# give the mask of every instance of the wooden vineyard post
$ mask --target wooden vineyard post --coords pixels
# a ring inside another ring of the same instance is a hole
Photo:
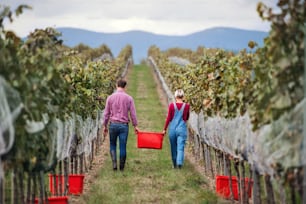
[[[100,148],[100,138],[99,134],[100,130],[101,129],[97,128],[96,137],[96,153],[97,155],[99,148],[100,150],[99,146]]]
[[[24,172],[22,171],[18,171],[17,173],[19,185],[18,184],[20,191],[19,189],[20,196],[19,194],[19,198],[21,202],[22,203],[26,202],[23,200],[25,199],[24,196]]]
[[[78,170],[78,155],[76,155],[72,158],[74,158],[74,174],[78,174],[79,173]]]
[[[98,144],[97,142],[98,148],[102,145],[102,138],[103,134],[101,129],[98,127],[97,130],[97,138]]]
[[[280,203],[282,204],[286,204],[287,202],[286,203],[287,198],[286,195],[286,191],[283,185],[281,185],[279,186],[280,190]]]
[[[224,152],[220,152],[219,158],[220,160],[220,173],[223,175],[225,175],[225,172],[224,165],[225,167],[224,162],[224,155],[225,153]]]
[[[98,138],[97,137],[93,139],[95,147],[95,152],[94,150],[95,156],[98,154],[99,149],[99,145]]]
[[[65,183],[64,188],[64,195],[67,195],[68,194],[69,184],[68,178],[69,172],[69,158],[65,158],[64,161],[64,185]]]
[[[74,172],[73,173],[74,169],[74,161],[75,157],[73,156],[71,156],[70,159],[70,173],[73,174]]]
[[[194,146],[195,142],[194,141],[194,134],[189,134],[189,135],[188,139],[190,144],[192,144],[191,147],[192,154],[194,157],[194,148],[195,150]]]
[[[234,166],[237,176],[238,195],[238,199],[240,202],[241,204],[241,184],[240,186],[241,182],[241,178],[240,176],[239,165],[240,163],[238,159],[234,159]],[[230,179],[231,181],[231,178]]]
[[[215,166],[216,174],[220,174],[221,168],[220,153],[220,151],[218,150],[214,150],[215,154]]]
[[[239,180],[239,182],[241,185],[241,203],[246,203],[246,204],[250,203],[248,201],[248,193],[247,189],[248,190],[245,185],[245,177],[246,179],[245,170],[244,161],[242,161],[240,162],[241,170],[241,178],[243,178]],[[252,181],[248,181],[248,183],[250,182]]]
[[[16,204],[18,203],[18,186],[16,172],[17,172],[16,167],[13,169],[12,176],[12,199],[13,203]]]
[[[4,181],[3,177],[0,177],[0,203],[4,203]]]
[[[298,168],[295,178],[296,182],[296,184],[298,187],[298,193],[301,199],[303,198],[303,167],[299,167],[301,168]]]
[[[204,169],[205,173],[207,173],[206,166],[206,157],[205,148],[205,144],[203,141],[201,142],[202,150],[203,159]]]
[[[91,164],[89,164],[90,168],[91,168],[93,160],[94,160],[94,155],[95,147],[94,149],[95,143],[94,145],[94,140],[92,140],[91,143],[91,154],[89,163]]]
[[[217,150],[215,148],[214,151],[214,160],[215,168],[217,175],[219,172],[219,163],[217,154]]]
[[[293,203],[297,203],[296,193],[295,190],[296,184],[295,180],[296,182],[295,176],[296,178],[295,169],[293,168],[289,170],[287,176],[288,183],[290,188],[291,198],[291,202]]]
[[[43,201],[47,200],[47,197],[45,197],[45,193],[44,182],[44,175],[43,171],[40,171],[39,174],[39,184],[40,192],[39,190],[41,200],[43,200]]]
[[[253,173],[254,186],[253,189],[253,203],[256,204],[261,204],[260,191],[260,177],[258,172],[255,168],[254,166]]]
[[[213,162],[211,156],[212,152],[211,154],[211,147],[209,147],[209,155],[208,153],[209,157],[209,164],[211,172],[213,179],[215,177],[214,172],[213,166]]]
[[[223,170],[223,175],[229,175],[229,170],[227,166],[227,156],[224,152],[223,154],[223,168],[224,172]]]
[[[27,191],[26,202],[29,203],[31,199],[31,183],[32,177],[30,173],[28,173],[27,182]]]
[[[204,153],[205,157],[204,155],[205,160],[205,164],[204,162],[205,168],[205,173],[208,174],[208,168],[209,170],[208,166],[208,162],[209,164],[208,159],[208,145],[206,144],[202,145],[204,146]]]
[[[207,144],[206,146],[207,148],[206,149],[207,163],[206,164],[207,168],[207,172],[209,172],[211,169],[211,161],[210,148]]]
[[[302,149],[301,151],[302,155],[306,155],[306,104],[304,103],[303,121],[303,140]],[[306,93],[306,84],[305,86],[306,80],[306,22],[304,22],[304,99],[305,101]],[[306,203],[306,165],[305,158],[304,156],[303,171],[303,203]]]
[[[200,137],[199,148],[199,160],[200,162],[203,158],[204,160],[203,147],[203,142],[201,138]]]
[[[195,153],[196,151],[195,156],[196,160],[199,160],[200,158],[200,142],[201,140],[198,134],[196,134],[195,137],[196,138],[195,141]]]
[[[229,181],[230,195],[231,201],[234,202],[234,197],[232,185],[232,175],[231,166],[231,162],[229,157],[231,156],[227,155],[226,160],[226,166],[228,170],[229,174]]]
[[[90,168],[89,164],[88,163],[90,159],[90,155],[86,156],[85,154],[84,159],[84,166],[85,172],[88,172]]]
[[[59,171],[58,176],[59,174],[58,184],[60,185],[56,185],[56,175],[54,175],[53,179],[54,189],[58,190],[56,191],[57,195],[61,195],[64,191],[63,186],[63,179],[61,179],[63,174],[63,161],[60,161],[59,164]]]
[[[34,201],[36,196],[37,188],[37,176],[34,172],[32,177],[33,181],[33,188],[31,192],[32,193],[31,196],[31,200]]]
[[[84,160],[84,152],[83,152],[79,155],[80,165],[80,173],[83,174],[84,172],[84,167],[83,169],[84,165],[84,162],[83,164]]]
[[[98,134],[97,133],[97,137],[94,139],[96,142],[96,144],[95,151],[96,149],[95,154],[97,155],[99,151],[100,147],[100,140]]]
[[[222,170],[223,164],[223,155],[222,151],[218,151],[218,169],[219,167],[218,172],[219,174],[223,174],[223,168]]]
[[[253,187],[253,172],[251,166],[249,166],[249,173],[250,177],[249,175],[250,179],[250,182],[248,182],[247,192],[249,192],[251,188],[252,185]]]
[[[271,182],[271,177],[269,175],[265,175],[264,178],[266,187],[267,195],[268,195],[267,198],[267,203],[270,204],[275,204],[274,195],[273,188]]]

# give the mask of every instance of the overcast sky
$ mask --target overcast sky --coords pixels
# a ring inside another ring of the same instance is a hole
[[[222,26],[239,28],[251,30],[269,31],[269,23],[261,20],[256,10],[257,5],[259,1],[255,0],[1,0],[0,4],[10,6],[13,10],[17,5],[24,4],[32,6],[32,10],[27,10],[12,23],[6,23],[4,28],[14,30],[18,36],[24,37],[36,28],[41,28],[52,27],[56,28],[61,27],[75,27],[100,32],[105,32],[109,33],[136,30],[142,30],[158,34],[175,35],[184,35],[203,30],[211,27]],[[263,0],[266,5],[271,6],[276,6],[277,0]]]

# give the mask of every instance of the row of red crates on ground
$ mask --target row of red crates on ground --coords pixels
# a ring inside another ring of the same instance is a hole
[[[54,175],[50,174],[49,177],[49,188],[52,195],[51,197],[48,197],[48,203],[51,204],[67,204],[68,202],[68,196],[54,196],[58,193],[60,194],[64,194],[65,186],[65,180],[64,175]],[[68,195],[79,195],[83,193],[84,178],[84,174],[70,174],[72,175],[68,175]],[[35,204],[39,203],[39,199],[35,199]],[[54,183],[54,176],[55,178],[55,186]]]
[[[216,178],[216,193],[222,197],[228,199],[230,199],[231,195],[230,190],[230,180],[229,176],[219,175],[217,175]],[[235,200],[238,200],[238,190],[239,182],[236,176],[231,176],[231,180],[232,186],[233,196]],[[244,180],[244,186],[246,187],[244,188],[248,190],[247,195],[248,193],[248,198],[251,198],[252,194],[252,190],[253,182],[252,180],[248,178],[245,178],[240,180]]]
[[[64,194],[65,184],[64,176],[62,175],[51,175],[50,173],[49,178],[49,188],[52,195],[52,196],[48,198],[48,200],[49,204],[67,204],[68,202],[68,196],[55,196],[57,193],[62,194]],[[143,132],[139,131],[137,135],[137,147],[140,148],[158,149],[162,149],[163,139],[164,134],[156,132]],[[83,190],[83,185],[84,175],[73,175],[73,174],[68,176],[68,195],[78,195],[82,194]],[[39,203],[38,199],[35,199],[35,204]],[[55,178],[55,186],[54,183],[54,176]]]
[[[55,196],[53,197],[48,197],[48,203],[51,204],[67,204],[68,202],[68,196]],[[39,200],[37,199],[36,198],[34,203],[36,204],[39,204]]]

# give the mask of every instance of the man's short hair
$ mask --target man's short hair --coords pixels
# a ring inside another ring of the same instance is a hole
[[[119,79],[117,82],[117,87],[125,88],[126,84],[127,84],[126,80],[122,79]]]

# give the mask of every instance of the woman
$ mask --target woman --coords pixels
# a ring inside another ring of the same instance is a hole
[[[175,91],[175,102],[169,105],[167,118],[165,123],[163,133],[165,134],[169,124],[169,138],[171,149],[171,155],[174,169],[175,168],[181,168],[183,164],[184,160],[184,149],[187,137],[187,121],[189,118],[189,114],[190,106],[188,103],[184,103],[184,93],[182,89],[179,89]]]

